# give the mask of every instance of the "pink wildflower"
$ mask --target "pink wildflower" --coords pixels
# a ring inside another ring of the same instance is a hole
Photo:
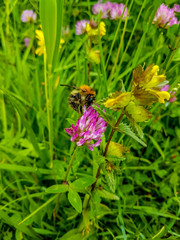
[[[173,91],[175,92],[170,91],[169,93],[171,94],[171,99],[170,97],[169,102],[173,102],[176,101],[177,97],[176,99],[175,93],[177,92]],[[168,91],[169,89],[169,85],[165,85],[165,86],[161,88],[161,91]]]
[[[175,13],[176,11],[180,11],[179,9],[179,5],[175,4],[173,8],[171,9],[163,3],[164,4],[161,4],[157,11],[153,21],[153,23],[157,24],[160,27],[165,27],[163,26],[167,27],[166,26],[170,27],[175,24],[179,24],[179,23],[176,17],[175,18]]]
[[[22,13],[21,17],[21,21],[24,22],[29,22],[37,20],[36,19],[36,13],[33,12],[33,10],[24,10]]]
[[[29,38],[25,38],[24,41],[25,46],[28,47],[29,44],[31,39]]]
[[[102,135],[106,130],[107,124],[99,115],[93,108],[91,105],[86,111],[84,106],[84,113],[79,119],[74,126],[72,123],[72,126],[64,130],[71,136],[71,141],[76,142],[77,146],[88,145],[86,146],[90,149],[89,150],[93,151],[93,148],[99,146],[101,142]],[[93,140],[97,141],[94,144],[90,142]]]
[[[94,5],[93,4],[92,11],[94,15],[99,15],[97,14],[101,13],[101,18],[104,19],[108,18],[109,17],[109,13],[111,9],[112,5],[112,3],[108,1],[109,2],[103,3],[99,2]]]
[[[123,14],[123,16],[122,19],[125,20],[128,14],[128,10],[126,7],[125,10],[124,9],[125,6],[125,5],[121,3],[122,4],[113,3],[110,13],[111,17],[111,19],[117,19],[121,18],[122,15]],[[124,14],[123,13],[123,9],[124,11]]]
[[[84,33],[85,33],[86,29],[86,25],[90,22],[87,20],[80,20],[82,21],[77,21],[76,24],[76,35],[80,35]]]
[[[176,12],[180,12],[180,6],[178,4],[174,4],[174,7],[172,9]]]

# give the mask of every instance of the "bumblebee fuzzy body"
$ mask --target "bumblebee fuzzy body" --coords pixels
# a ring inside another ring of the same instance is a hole
[[[82,114],[82,106],[84,106],[85,104],[86,108],[87,108],[92,105],[95,100],[95,96],[96,94],[94,90],[90,87],[86,85],[83,85],[79,87],[81,88],[74,89],[70,94],[69,99],[69,104],[73,109],[79,113],[80,111]]]

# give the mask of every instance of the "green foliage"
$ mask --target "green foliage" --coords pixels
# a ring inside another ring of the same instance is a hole
[[[179,202],[180,150],[179,144],[180,138],[179,116],[180,112],[179,100],[180,66],[180,41],[179,35],[180,25],[175,25],[167,29],[157,27],[152,21],[156,12],[162,1],[123,0],[130,12],[127,21],[104,19],[106,26],[106,34],[96,44],[92,44],[92,49],[99,50],[101,57],[99,64],[90,63],[88,59],[89,41],[86,35],[76,36],[75,31],[75,25],[78,20],[93,18],[99,22],[101,17],[92,15],[92,7],[97,1],[78,0],[74,1],[48,0],[34,0],[26,1],[8,0],[0,2],[0,58],[1,62],[0,69],[0,239],[8,240],[33,239],[91,240],[126,239],[136,240],[147,239],[164,239],[174,240],[180,238],[179,222],[180,218]],[[165,74],[170,86],[169,91],[176,92],[177,101],[163,104],[155,104],[148,108],[153,117],[146,122],[140,122],[138,126],[133,120],[129,123],[124,116],[118,127],[114,127],[118,118],[118,113],[106,108],[104,113],[102,104],[104,100],[108,98],[109,93],[130,90],[133,68],[142,65],[158,64],[160,68],[159,74]],[[89,85],[96,91],[96,104],[92,106],[108,124],[107,130],[103,135],[101,145],[92,152],[85,146],[78,147],[77,151],[73,150],[75,145],[67,134],[64,129],[76,123],[80,116],[68,106],[68,97],[72,89],[59,87],[60,83],[76,86]],[[35,37],[35,30],[39,28],[41,23],[46,42],[47,62],[53,69],[43,68],[46,61],[42,56],[34,55],[37,44]],[[115,132],[111,140],[122,145],[127,149],[121,157],[111,155],[103,156],[106,144],[113,128]],[[37,21],[29,23],[21,23],[21,13],[27,9],[32,9],[37,15]],[[174,0],[166,0],[165,3],[171,7],[178,2]],[[27,49],[24,45],[24,40],[27,36],[31,40]],[[59,51],[59,42],[62,37],[66,41]],[[61,29],[69,25],[69,34],[65,34]],[[96,179],[99,167],[99,175]]]
[[[78,193],[72,189],[70,187],[68,194],[68,199],[71,205],[75,208],[78,213],[81,213],[82,211],[82,202],[80,197]]]
[[[141,144],[146,147],[146,144],[140,139],[136,136],[136,135],[127,124],[123,123],[119,123],[121,124],[115,129],[118,131],[129,136]]]

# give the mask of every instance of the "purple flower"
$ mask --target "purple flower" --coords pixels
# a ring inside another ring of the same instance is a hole
[[[111,6],[110,16],[111,14],[111,19],[119,19],[122,15],[123,14],[123,16],[122,19],[125,20],[128,14],[128,10],[126,7],[125,10],[124,9],[125,6],[125,5],[121,3],[122,4],[113,3],[112,8]],[[123,13],[123,9],[124,11],[124,15]]]
[[[24,41],[25,46],[28,47],[29,44],[31,39],[29,38],[25,38]]]
[[[171,94],[171,99],[170,97],[169,102],[173,102],[177,100],[176,95],[175,97],[176,92],[174,91],[175,92],[170,91],[169,93]],[[165,85],[165,86],[161,88],[161,91],[168,91],[169,89],[169,85]]]
[[[179,24],[179,23],[176,17],[175,18],[175,13],[176,11],[180,11],[179,6],[180,5],[175,4],[173,8],[171,9],[163,3],[164,4],[161,4],[157,11],[153,21],[153,23],[157,24],[160,27],[165,27],[163,26],[167,27],[167,26],[169,27],[175,24]]]
[[[36,19],[36,13],[33,12],[33,10],[24,10],[22,13],[21,17],[21,21],[24,22],[29,22],[37,20]]]
[[[112,5],[112,3],[108,1],[109,2],[103,3],[99,2],[94,5],[93,4],[92,11],[94,15],[99,15],[97,14],[101,13],[101,18],[104,19],[108,18],[109,17],[109,13],[111,9]]]
[[[90,22],[87,20],[80,20],[82,21],[77,21],[76,24],[76,35],[80,35],[84,33],[85,33],[86,29],[87,22],[88,23]]]
[[[76,123],[77,124],[73,125],[69,128],[65,129],[65,131],[71,136],[71,141],[76,142],[77,146],[87,145],[88,149],[89,148],[92,152],[94,147],[98,147],[100,145],[101,141],[102,135],[106,130],[107,124],[99,115],[93,108],[91,105],[86,111],[84,105],[83,110],[84,108],[84,113],[79,119]],[[91,143],[92,140],[96,141],[95,144]]]
[[[112,3],[109,1],[105,2],[107,3],[103,3],[99,2],[93,6],[92,10],[93,14],[97,15],[97,14],[101,13],[101,18],[104,19],[110,17],[112,19],[119,19],[121,16],[123,12],[125,5],[121,3],[121,4],[116,3]],[[126,8],[123,15],[123,19],[125,19],[126,18],[128,13],[128,9]]]
[[[172,9],[176,12],[180,12],[180,6],[178,4],[174,4],[174,7]]]

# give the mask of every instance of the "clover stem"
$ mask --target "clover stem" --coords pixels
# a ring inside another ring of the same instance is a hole
[[[112,138],[116,130],[115,129],[120,123],[124,115],[124,111],[123,110],[115,125],[113,129],[112,130],[107,143],[105,149],[104,153],[103,154],[104,158],[106,156],[109,145]],[[97,183],[98,178],[100,173],[101,167],[100,165],[97,171],[96,178],[96,180],[93,184],[91,189],[91,193],[93,192]],[[90,195],[89,198],[87,202],[87,204],[85,210],[87,210],[87,208],[88,208],[91,197]]]

